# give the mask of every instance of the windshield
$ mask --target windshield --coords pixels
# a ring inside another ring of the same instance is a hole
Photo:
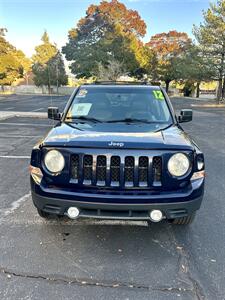
[[[66,122],[103,122],[115,123],[124,122],[129,123],[134,122],[141,123],[139,122],[148,123],[156,123],[171,124],[172,122],[171,115],[166,101],[162,92],[158,89],[147,87],[100,87],[82,87],[80,88],[71,105],[66,116]]]

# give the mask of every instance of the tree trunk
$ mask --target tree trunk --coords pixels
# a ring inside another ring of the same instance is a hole
[[[222,84],[223,86],[222,78],[220,78],[218,83],[217,94],[217,102],[219,103],[222,97]]]
[[[166,91],[168,94],[170,82],[168,79],[166,82],[165,80],[166,86]]]
[[[48,84],[48,93],[50,96],[51,92],[51,85]]]
[[[30,84],[29,83],[29,75],[26,74],[25,77],[26,81],[26,85]]]
[[[201,81],[197,82],[196,91],[196,98],[199,98],[200,94],[200,86],[201,82],[199,82]]]
[[[225,76],[223,79],[222,95],[222,98],[224,101],[225,97]]]
[[[221,56],[221,64],[219,74],[219,80],[217,92],[217,103],[219,103],[222,98],[223,90],[223,81],[224,65],[224,58],[225,56],[224,51]]]
[[[57,96],[59,93],[59,74],[58,63],[58,59],[57,62],[57,67],[56,65],[57,69],[56,67],[57,82]]]

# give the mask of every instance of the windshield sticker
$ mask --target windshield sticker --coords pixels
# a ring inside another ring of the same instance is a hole
[[[86,89],[81,89],[78,94],[77,97],[86,97],[86,96],[88,92]]]
[[[91,108],[92,104],[93,103],[77,103],[79,104],[75,104],[73,108],[73,115],[80,116],[87,116]]]
[[[164,100],[164,97],[162,91],[158,90],[154,90],[153,92],[153,96],[154,94],[155,99],[160,100]]]

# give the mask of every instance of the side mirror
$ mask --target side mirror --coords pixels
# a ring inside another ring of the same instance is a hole
[[[48,118],[51,119],[56,120],[60,120],[61,118],[61,113],[60,115],[58,107],[48,107]]]
[[[182,109],[180,113],[180,117],[179,115],[178,118],[179,123],[188,122],[192,121],[193,115],[193,111],[190,109]]]

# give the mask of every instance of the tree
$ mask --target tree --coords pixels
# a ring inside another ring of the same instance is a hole
[[[51,58],[48,63],[48,68],[50,81],[50,85],[56,85],[57,89],[57,94],[58,92],[58,87],[61,85],[66,85],[68,81],[68,77],[66,74],[66,73],[62,56],[60,52],[58,50],[56,54],[53,58]]]
[[[101,64],[103,63],[99,63],[98,66],[98,72],[97,76],[99,80],[106,80],[106,81],[110,80],[115,81],[121,76],[124,74],[124,67],[122,63],[114,59],[111,59],[108,63],[107,67]]]
[[[126,34],[133,34],[137,37],[143,37],[146,33],[146,24],[141,18],[137,11],[131,10],[132,9],[127,9],[125,5],[121,3],[117,0],[111,0],[110,2],[106,1],[102,1],[99,5],[92,5],[87,9],[86,16],[90,16],[94,17],[96,14],[100,15],[109,20],[111,24],[118,25],[122,31]],[[80,20],[78,24],[86,23],[85,18]]]
[[[16,58],[20,65],[20,72],[23,78],[26,80],[26,84],[28,84],[29,76],[30,73],[32,69],[32,61],[28,58],[25,55],[21,50],[17,50],[15,54]]]
[[[6,29],[1,28],[0,31],[0,83],[2,87],[2,89],[4,89],[4,85],[11,85],[16,79],[21,77],[21,66],[20,62],[17,58],[17,52],[16,48],[7,41],[6,42],[5,35]]]
[[[77,27],[70,30],[69,33],[69,42],[64,46],[62,50],[65,55],[67,60],[72,61],[71,70],[78,77],[90,77],[99,73],[99,63],[106,68],[111,60],[115,60],[124,65],[125,72],[132,72],[140,66],[136,56],[135,49],[137,49],[137,41],[146,33],[146,25],[137,12],[132,10],[128,10],[125,5],[116,0],[111,1],[103,1],[98,5],[92,5],[87,9],[86,16],[79,21]]]
[[[198,27],[194,25],[193,32],[204,54],[208,59],[208,64],[210,68],[214,71],[214,79],[218,81],[217,101],[220,101],[224,96],[222,92],[224,90],[225,93],[225,0],[217,0],[217,3],[213,4],[211,2],[209,10],[203,12],[204,22]]]
[[[196,97],[198,98],[200,94],[200,85],[202,81],[207,81],[214,76],[214,72],[210,67],[206,58],[199,47],[195,45],[193,45],[178,59],[177,64],[177,69],[179,73],[179,78],[182,80],[186,80],[187,82],[186,86],[188,87],[189,86],[193,87],[194,83],[196,83]]]
[[[34,75],[34,81],[37,86],[42,86],[46,85],[50,94],[51,91],[51,85],[57,85],[57,92],[59,86],[67,84],[68,79],[65,70],[64,64],[61,53],[59,51],[56,46],[50,43],[48,35],[46,31],[45,31],[41,39],[43,43],[35,48],[36,53],[33,55],[32,59],[34,63],[32,68]]]
[[[157,34],[151,37],[150,41],[146,44],[155,54],[157,58],[158,62],[158,79],[165,81],[167,92],[169,89],[169,85],[172,80],[178,79],[177,60],[191,45],[191,40],[186,33],[174,31],[169,31],[171,32]]]
[[[58,51],[56,45],[52,44],[49,40],[49,37],[46,31],[45,31],[41,39],[42,40],[42,44],[35,47],[35,52],[36,52],[32,57],[33,62],[35,63],[39,63],[42,65],[46,64],[50,59],[56,55]]]
[[[133,36],[131,39],[130,49],[131,48],[135,56],[135,58],[138,64],[138,68],[136,68],[132,73],[131,71],[130,75],[135,77],[138,79],[143,79],[143,77],[147,75],[152,79],[150,80],[154,80],[156,79],[157,67],[157,58],[154,52],[140,40]]]

